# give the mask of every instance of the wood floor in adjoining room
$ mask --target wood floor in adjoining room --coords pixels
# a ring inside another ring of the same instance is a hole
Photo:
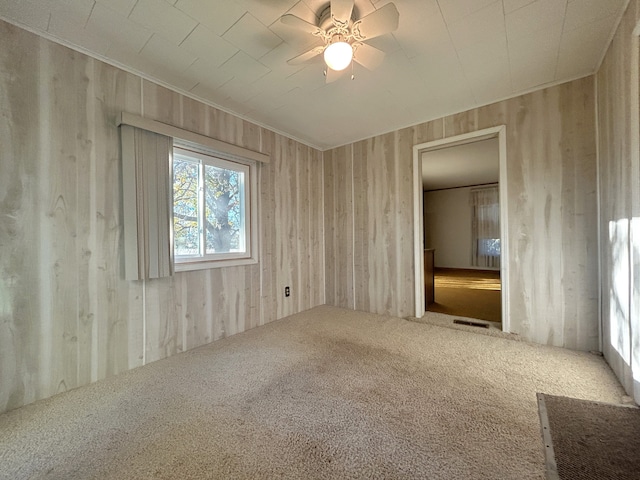
[[[501,322],[501,284],[500,271],[442,268],[435,268],[435,303],[430,304],[426,310],[451,315],[467,317],[495,322]]]

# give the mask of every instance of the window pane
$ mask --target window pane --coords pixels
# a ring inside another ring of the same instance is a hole
[[[245,252],[244,240],[245,236],[244,227],[244,173],[238,171],[205,165],[205,207],[206,229],[206,254],[216,253]]]
[[[174,213],[174,252],[175,256],[188,255],[198,255],[200,251],[200,238],[198,224],[198,189],[199,163],[188,160],[175,154],[173,162],[173,191],[174,199],[173,203]]]
[[[494,238],[492,239],[478,239],[478,253],[481,255],[492,256],[499,257],[501,253],[500,240],[499,238]]]

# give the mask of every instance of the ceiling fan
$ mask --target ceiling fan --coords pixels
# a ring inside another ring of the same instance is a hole
[[[318,46],[291,59],[287,63],[291,65],[298,65],[306,62],[323,53],[327,67],[325,72],[327,84],[340,77],[342,72],[354,61],[368,69],[372,70],[379,66],[385,56],[384,52],[363,42],[398,29],[399,15],[398,11],[393,3],[389,3],[360,19],[353,19],[354,0],[331,0],[330,4],[322,12],[317,26],[293,14],[285,14],[280,19],[282,23],[301,30],[320,38],[324,45]]]

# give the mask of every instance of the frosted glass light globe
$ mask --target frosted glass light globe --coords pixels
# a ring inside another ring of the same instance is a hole
[[[346,42],[341,41],[330,44],[324,51],[324,59],[328,67],[335,71],[339,71],[343,70],[351,63],[353,56],[353,50],[350,44]]]

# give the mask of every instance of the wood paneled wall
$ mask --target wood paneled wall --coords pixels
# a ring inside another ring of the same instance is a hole
[[[0,21],[0,221],[0,408],[1,412],[215,340],[324,303],[323,153],[250,123]],[[115,123],[118,112],[131,112],[271,155],[271,163],[259,165],[260,261],[257,265],[179,273],[171,278],[141,282],[125,281],[122,270],[122,211],[120,183],[119,135]],[[291,286],[292,296],[284,298],[284,285]]]
[[[587,350],[598,348],[597,229],[594,81],[590,77],[322,152],[318,151],[0,21],[0,145],[0,394],[0,412],[130,369],[326,302],[338,306],[401,316],[414,315],[413,260],[412,145],[503,124],[507,125],[511,330],[534,342]],[[171,278],[144,282],[125,282],[121,271],[122,239],[119,145],[115,116],[124,110],[272,155],[271,163],[260,166],[260,261],[259,265],[180,273]],[[625,100],[617,94],[631,89],[623,61],[630,53],[623,40],[638,17],[638,0],[633,0],[620,30],[598,76],[603,237],[606,241],[611,219],[633,218],[630,178],[634,172],[616,151],[630,144]],[[610,288],[612,268],[604,264],[603,292]],[[284,285],[292,286],[292,297],[284,298]]]
[[[640,172],[638,116],[638,52],[638,39],[633,33],[640,20],[640,1],[632,0],[618,28],[597,76],[599,144],[600,219],[601,288],[603,329],[603,350],[605,357],[621,381],[628,393],[634,395],[636,402],[640,403],[640,381],[634,382],[633,377],[640,378]]]
[[[507,260],[510,276],[511,329],[530,341],[576,349],[590,350],[598,347],[596,158],[594,86],[593,76],[348,145],[325,153],[325,181],[327,247],[326,252],[327,303],[376,313],[403,316],[414,315],[412,149],[413,145],[505,124],[507,131],[509,230],[510,256]],[[329,199],[345,202],[338,208],[330,205]],[[353,281],[345,272],[351,264],[354,269]]]
[[[332,220],[325,225],[325,250],[328,263],[333,268],[327,273],[325,290],[327,303],[344,308],[355,308],[353,291],[354,267],[353,251],[354,247],[353,240],[354,231],[353,213],[353,162],[352,147],[348,146],[328,151],[324,155],[325,216]]]

